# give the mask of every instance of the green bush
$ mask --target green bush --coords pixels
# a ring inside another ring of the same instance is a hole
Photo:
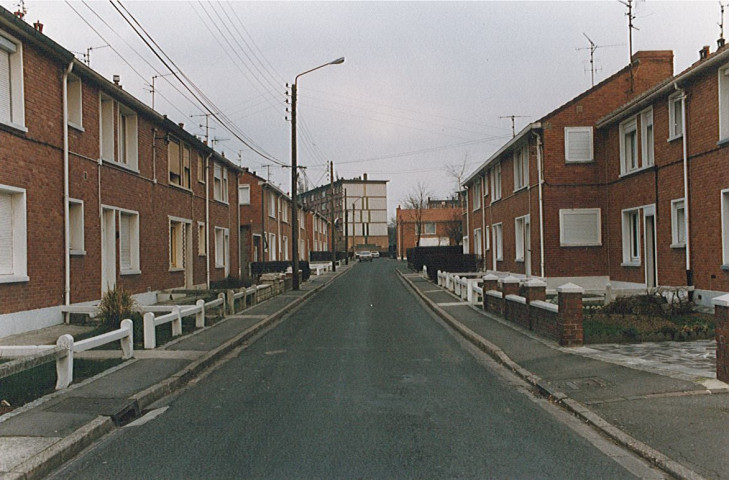
[[[100,319],[104,328],[108,330],[114,330],[119,328],[122,320],[128,318],[132,318],[133,314],[138,310],[137,304],[130,291],[126,290],[122,287],[117,286],[113,289],[108,291],[104,294],[98,307]]]

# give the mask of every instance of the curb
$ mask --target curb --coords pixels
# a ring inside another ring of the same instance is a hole
[[[42,478],[74,457],[97,440],[125,423],[139,416],[146,407],[184,387],[199,374],[224,359],[226,355],[266,328],[271,326],[287,314],[300,307],[308,298],[326,288],[350,268],[335,273],[331,280],[310,290],[290,303],[249,328],[232,339],[225,342],[161,382],[131,396],[120,411],[110,416],[99,416],[49,447],[18,465],[9,472],[0,472],[0,480],[34,480]]]
[[[444,321],[457,332],[480,350],[536,388],[541,395],[553,401],[618,444],[643,458],[667,473],[681,480],[705,480],[702,476],[677,462],[621,430],[564,393],[551,387],[538,376],[530,372],[516,363],[498,347],[468,328],[418,290],[412,283],[401,271],[397,270],[401,280],[433,311]]]

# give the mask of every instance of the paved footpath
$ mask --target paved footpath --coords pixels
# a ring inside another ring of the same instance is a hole
[[[41,478],[113,429],[140,416],[154,402],[184,387],[192,380],[239,348],[245,346],[253,338],[328,284],[351,267],[338,267],[336,274],[328,272],[320,276],[312,276],[309,281],[302,284],[300,291],[289,291],[226,318],[222,321],[154,350],[136,350],[134,358],[97,376],[28,404],[0,417],[0,480],[31,479]],[[108,351],[85,352],[86,354],[108,355]]]
[[[442,318],[468,340],[522,377],[548,396],[619,443],[649,459],[676,478],[729,478],[729,386],[717,380],[709,367],[711,342],[664,343],[639,346],[595,346],[576,348],[562,348],[556,343],[541,338],[482,310],[467,304],[437,285],[400,267],[403,279]]]

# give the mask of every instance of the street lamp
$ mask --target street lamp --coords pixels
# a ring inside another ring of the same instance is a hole
[[[293,242],[292,257],[292,286],[293,290],[299,290],[299,273],[298,269],[299,265],[298,224],[297,182],[298,177],[297,156],[296,114],[297,96],[297,84],[299,77],[329,65],[336,65],[344,63],[346,58],[342,57],[301,73],[296,76],[291,93],[292,100],[291,121],[291,129],[292,133],[291,138],[291,160],[292,166],[291,170],[292,176],[291,182],[292,210],[292,244]]]

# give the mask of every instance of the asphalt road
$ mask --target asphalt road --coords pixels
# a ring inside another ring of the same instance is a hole
[[[359,264],[250,347],[169,402],[169,408],[148,423],[122,428],[56,473],[52,478],[94,479],[115,478],[173,479],[188,478],[353,478],[516,478],[521,479],[630,478],[634,476],[579,434],[470,353],[431,316],[394,273],[395,261],[380,259],[370,263]]]

